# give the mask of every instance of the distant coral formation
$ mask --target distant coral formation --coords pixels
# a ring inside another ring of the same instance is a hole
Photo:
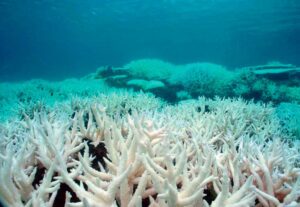
[[[195,97],[200,95],[208,97],[212,97],[217,95],[221,95],[226,93],[226,91],[234,77],[234,73],[228,70],[224,67],[220,65],[209,63],[193,63],[181,66],[180,66],[178,70],[174,72],[172,76],[170,76],[169,81],[172,84],[178,84],[183,86],[184,90],[186,90],[189,94],[193,94]]]
[[[152,79],[159,80],[164,80],[170,77],[176,66],[172,64],[158,59],[142,59],[138,60],[132,61],[124,66],[124,69],[128,71],[128,73],[134,77],[140,78],[144,78],[148,80],[154,80]]]
[[[3,203],[11,207],[34,206],[57,206],[111,207],[115,206],[126,207],[148,206],[155,207],[193,206],[230,207],[236,206],[293,207],[299,206],[300,178],[299,160],[300,145],[285,132],[278,119],[274,117],[275,109],[268,105],[257,104],[239,99],[210,99],[200,98],[196,100],[184,101],[177,105],[168,105],[155,98],[145,94],[123,93],[106,96],[82,99],[56,106],[47,111],[42,109],[33,113],[32,118],[24,113],[23,118],[18,121],[8,122],[0,127],[0,197]]]
[[[281,102],[291,102],[300,103],[300,68],[290,64],[282,64],[278,62],[273,62],[263,65],[239,68],[232,70],[227,69],[223,66],[211,63],[204,62],[192,63],[184,65],[176,65],[157,59],[140,59],[129,63],[120,68],[108,67],[103,67],[95,74],[87,76],[93,80],[93,78],[103,79],[109,84],[116,87],[125,88],[131,88],[138,90],[149,91],[162,98],[168,101],[173,102],[187,98],[196,98],[199,96],[204,96],[213,98],[214,96],[229,97],[242,97],[249,100],[253,99],[277,104]],[[181,94],[187,94],[184,96]]]

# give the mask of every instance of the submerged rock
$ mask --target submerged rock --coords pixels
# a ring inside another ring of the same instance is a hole
[[[277,81],[287,80],[293,78],[300,78],[300,67],[290,64],[283,64],[276,62],[272,62],[274,63],[271,63],[264,65],[253,66],[244,68],[245,69],[247,69],[254,73],[255,75],[267,78],[272,80]]]

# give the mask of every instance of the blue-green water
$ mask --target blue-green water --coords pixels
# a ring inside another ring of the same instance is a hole
[[[264,64],[269,61],[277,61],[300,65],[300,2],[295,0],[162,0],[63,0],[1,0],[0,5],[0,80],[25,80],[35,78],[41,78],[53,80],[59,80],[69,77],[78,77],[94,71],[98,66],[105,65],[120,66],[132,60],[142,58],[158,58],[178,64],[193,62],[211,62],[223,65],[230,68],[252,65]]]

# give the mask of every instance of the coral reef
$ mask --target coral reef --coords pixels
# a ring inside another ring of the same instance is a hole
[[[194,63],[181,66],[180,69],[169,78],[169,82],[173,84],[179,84],[183,86],[185,90],[192,94],[196,96],[200,95],[209,97],[213,96],[226,94],[226,89],[230,86],[231,82],[234,78],[234,73],[228,70],[224,67],[220,65],[209,63]]]
[[[278,119],[274,118],[275,109],[268,105],[257,104],[239,99],[201,99],[181,102],[177,105],[158,104],[154,101],[146,101],[142,96],[121,98],[117,95],[104,98],[92,98],[72,104],[65,104],[66,110],[62,110],[62,106],[55,107],[46,112],[42,110],[35,112],[32,118],[24,114],[23,120],[8,122],[0,127],[0,197],[5,204],[12,207],[33,206],[88,206],[92,207],[133,206],[169,207],[180,206],[195,207],[202,206],[221,207],[245,206],[266,207],[295,207],[300,205],[299,194],[300,190],[299,147],[282,128]],[[121,105],[122,101],[126,100],[127,106]],[[117,103],[112,108],[111,103]]]
[[[300,207],[300,132],[299,111],[300,95],[299,70],[296,66],[277,63],[243,68],[231,71],[222,66],[210,63],[197,63],[182,65],[175,65],[156,59],[134,60],[120,69],[109,66],[101,67],[95,72],[81,79],[71,79],[59,82],[51,82],[35,80],[18,84],[0,83],[0,199],[5,206],[20,207],[38,206],[93,207],[117,206],[122,207],[172,207],[176,206],[197,207],[233,207],[237,206],[258,207]],[[200,94],[209,97],[242,97],[246,99],[236,98],[221,98],[207,99],[203,97],[196,99]],[[272,102],[276,105],[265,104]]]
[[[299,67],[289,64],[282,64],[278,62],[273,62],[263,65],[238,68],[234,70],[229,70],[223,66],[212,63],[203,62],[193,63],[182,65],[175,65],[156,59],[142,59],[131,62],[120,68],[115,68],[110,66],[99,68],[96,73],[88,75],[86,79],[101,79],[112,86],[120,88],[131,88],[138,91],[139,90],[148,91],[170,102],[176,102],[183,99],[196,98],[199,96],[204,96],[213,98],[214,96],[229,97],[242,97],[248,100],[252,99],[265,102],[271,102],[278,104],[281,102],[291,102],[300,103],[300,76]]]
[[[0,83],[0,111],[1,115],[0,118],[0,122],[9,119],[13,118],[17,114],[21,115],[24,111],[25,113],[32,114],[31,110],[34,108],[38,108],[45,107],[44,105],[51,106],[57,103],[71,100],[74,97],[91,97],[96,95],[100,93],[106,93],[110,91],[114,91],[114,88],[109,88],[107,84],[101,80],[67,79],[62,81],[53,82],[42,80],[32,80],[24,82],[16,83]]]
[[[227,95],[232,96],[240,96],[247,99],[253,99],[265,102],[272,102],[278,104],[281,102],[289,102],[300,103],[300,82],[295,79],[285,80],[284,82],[280,81],[276,81],[268,79],[263,76],[259,76],[250,70],[245,69],[236,70],[238,74],[236,77],[231,86],[231,92]]]
[[[135,60],[123,66],[124,70],[125,70],[132,76],[138,78],[143,78],[147,80],[164,80],[170,77],[170,76],[174,71],[175,65],[172,64],[158,59],[142,59],[138,60]]]
[[[281,103],[276,109],[276,114],[280,121],[283,127],[290,135],[296,137],[294,138],[299,138],[300,136],[300,106],[296,104],[288,103]]]

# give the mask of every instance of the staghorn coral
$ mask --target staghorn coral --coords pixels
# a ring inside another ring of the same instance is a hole
[[[291,141],[285,141],[286,135],[281,131],[279,123],[273,116],[274,110],[271,106],[260,105],[238,99],[222,99],[208,100],[201,97],[198,101],[183,102],[176,106],[167,106],[140,111],[133,108],[131,113],[116,116],[122,106],[118,106],[107,111],[107,105],[102,105],[95,99],[76,111],[75,115],[63,116],[57,113],[40,111],[31,118],[27,116],[22,121],[10,123],[1,127],[0,152],[0,198],[9,206],[89,206],[93,207],[118,206],[150,206],[154,207],[193,206],[229,207],[238,206],[274,207],[279,206],[286,207],[299,206],[300,179],[299,159],[300,147]],[[101,157],[96,151],[106,151]],[[61,191],[63,185],[68,186],[68,190]],[[62,204],[58,197],[64,197]]]
[[[1,115],[0,118],[0,122],[8,121],[6,119],[11,119],[18,115],[22,116],[22,112],[24,112],[31,116],[33,115],[33,108],[39,108],[44,107],[45,103],[48,106],[52,106],[58,103],[71,100],[74,96],[81,97],[92,97],[99,94],[104,92],[115,91],[113,88],[109,88],[105,82],[101,80],[70,79],[68,79],[58,82],[53,82],[42,80],[32,80],[19,83],[0,83],[0,111]]]

